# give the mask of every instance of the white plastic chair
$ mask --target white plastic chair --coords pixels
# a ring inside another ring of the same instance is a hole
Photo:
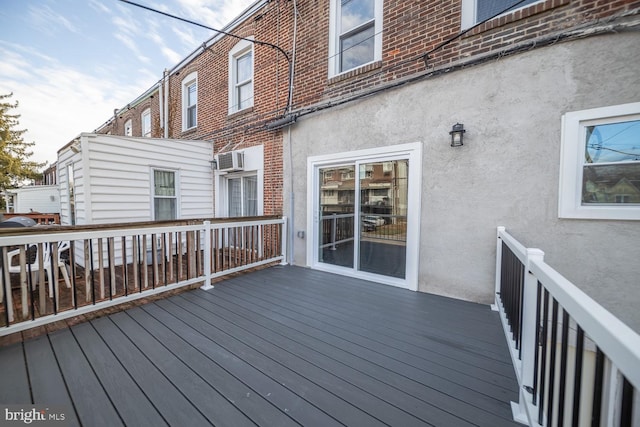
[[[51,258],[52,254],[51,248],[51,244],[44,243],[42,246],[43,248],[43,263],[42,267],[47,277],[50,299],[53,295],[53,275]],[[66,284],[67,288],[71,288],[70,279],[66,268],[66,264],[61,260],[61,253],[71,247],[68,241],[57,242],[58,248],[57,259],[54,265],[62,271],[62,274]],[[21,273],[21,265],[13,265],[12,261],[14,257],[19,255],[20,250],[18,249],[12,251],[7,254],[8,260],[8,271],[11,273]],[[40,269],[38,252],[36,252],[33,262],[27,264],[26,271],[28,272],[30,267],[30,269],[33,279]]]

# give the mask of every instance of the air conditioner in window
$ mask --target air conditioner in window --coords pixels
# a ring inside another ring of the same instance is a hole
[[[233,171],[239,171],[243,170],[244,166],[244,161],[243,152],[237,151],[232,151],[225,153],[221,153],[216,156],[217,164],[217,170],[226,172]]]

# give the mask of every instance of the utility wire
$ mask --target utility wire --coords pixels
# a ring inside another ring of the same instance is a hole
[[[292,63],[290,58],[286,51],[277,45],[267,42],[248,38],[236,35],[236,34],[213,28],[203,24],[165,12],[128,0],[119,0],[119,1],[156,13],[163,15],[170,18],[178,20],[210,30],[230,37],[260,45],[267,46],[275,49],[282,53],[288,64],[288,72],[290,77],[292,70]],[[291,86],[289,89],[287,107],[291,101]]]

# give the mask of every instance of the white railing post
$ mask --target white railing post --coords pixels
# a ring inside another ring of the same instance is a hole
[[[212,253],[211,249],[212,245],[211,236],[211,221],[204,221],[204,261],[203,265],[204,271],[204,283],[200,288],[206,291],[215,287],[211,284],[211,257]]]
[[[519,386],[519,403],[516,405],[512,404],[512,411],[515,420],[528,425],[531,418],[528,409],[533,397],[531,393],[533,389],[535,370],[536,339],[537,327],[536,320],[538,280],[531,271],[530,266],[533,261],[539,262],[543,262],[544,258],[544,252],[535,248],[526,248],[526,261],[524,265],[524,276],[521,333],[520,344],[520,353],[521,357],[520,361]]]
[[[283,216],[282,218],[281,241],[281,249],[282,257],[283,257],[281,262],[280,265],[286,265],[287,263],[287,217]]]
[[[534,364],[536,348],[536,333],[537,329],[536,320],[537,298],[538,279],[533,274],[530,269],[530,264],[534,261],[542,263],[544,260],[544,251],[534,248],[527,248],[527,255],[525,267],[523,296],[522,319],[521,353],[522,369],[522,387],[532,387],[535,367]]]
[[[497,227],[496,244],[496,270],[494,300],[494,302],[491,306],[492,311],[499,311],[499,298],[501,278],[501,274],[502,248],[502,240],[500,236],[505,230],[504,226]]]

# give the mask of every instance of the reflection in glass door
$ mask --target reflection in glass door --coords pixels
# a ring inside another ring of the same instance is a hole
[[[359,212],[359,262],[358,269],[362,271],[405,279],[406,269],[407,213],[408,191],[408,160],[399,160],[359,164],[359,191],[360,195]]]
[[[325,168],[319,169],[319,224],[318,228],[319,236],[319,251],[318,256],[320,262],[346,267],[354,268],[355,182],[355,165]]]
[[[406,279],[406,257],[408,194],[408,159],[371,162],[355,162],[349,165],[318,168],[319,221],[318,226],[318,262],[396,278]]]

